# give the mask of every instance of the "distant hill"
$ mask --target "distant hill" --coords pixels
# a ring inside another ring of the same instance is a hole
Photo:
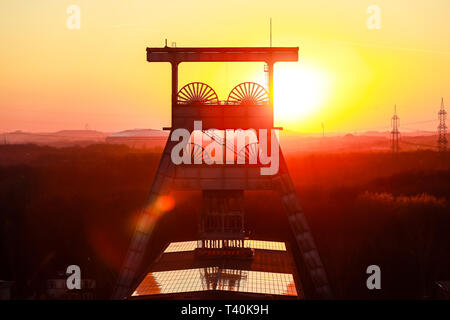
[[[63,130],[55,132],[27,132],[18,130],[13,132],[5,132],[0,135],[0,144],[26,144],[30,143],[40,145],[44,145],[60,147],[76,145],[87,145],[95,143],[101,143],[110,142],[128,144],[125,139],[158,139],[163,141],[157,144],[158,146],[165,143],[168,133],[162,130],[148,129],[132,129],[114,133],[104,132],[92,130]]]
[[[370,151],[389,151],[391,147],[390,132],[384,132],[370,131],[357,134],[355,133],[350,133],[338,135],[312,136],[308,136],[290,133],[284,135],[280,133],[280,141],[282,149],[287,153],[292,152],[347,152]],[[400,151],[425,150],[437,150],[437,136],[436,132],[422,131],[417,131],[413,132],[401,132],[400,139]]]
[[[168,134],[168,132],[154,129],[132,129],[110,134],[108,137],[111,138],[116,137],[114,138],[123,137],[130,137],[128,138],[137,137],[141,138],[148,137],[163,137],[167,138]]]
[[[55,135],[70,137],[103,137],[108,134],[103,132],[92,130],[63,130],[52,133]]]
[[[133,129],[112,133],[108,133],[92,130],[63,130],[55,132],[40,132],[36,133],[20,131],[8,132],[0,134],[0,144],[22,144],[31,143],[39,145],[46,145],[60,147],[78,145],[82,146],[97,143],[106,143],[125,144],[132,148],[163,148],[167,139],[169,132],[153,129]],[[371,131],[356,133],[326,134],[324,138],[320,133],[311,135],[285,130],[280,132],[280,140],[283,151],[288,152],[343,152],[366,151],[390,151],[390,131]],[[421,149],[437,150],[437,139],[436,132],[424,131],[416,131],[414,132],[401,132],[400,143],[401,150],[406,151]]]
[[[18,130],[18,131],[3,133],[0,138],[0,143],[17,144],[24,144],[31,143],[40,145],[63,146],[73,145],[75,144],[80,145],[104,142],[108,135],[109,134],[93,130],[64,130],[56,132],[27,132]]]

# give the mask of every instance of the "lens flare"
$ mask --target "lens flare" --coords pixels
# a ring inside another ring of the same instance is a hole
[[[173,210],[175,206],[175,202],[173,198],[173,197],[166,195],[168,196],[159,196],[156,202],[156,209],[163,213],[169,212],[169,211]]]

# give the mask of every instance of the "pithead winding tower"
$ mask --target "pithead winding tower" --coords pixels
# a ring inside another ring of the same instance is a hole
[[[194,261],[189,265],[197,265],[203,268],[184,270],[182,275],[202,273],[202,279],[197,286],[203,290],[222,290],[226,287],[235,289],[239,279],[247,282],[246,292],[251,292],[250,283],[252,278],[265,276],[274,288],[285,276],[281,273],[273,273],[269,280],[266,272],[258,272],[237,270],[225,266],[235,259],[240,261],[254,259],[255,249],[262,249],[262,242],[250,240],[244,228],[244,190],[272,190],[278,192],[301,254],[303,263],[318,297],[331,298],[331,293],[326,274],[307,222],[304,215],[281,150],[279,152],[279,171],[273,175],[261,175],[260,170],[265,165],[260,162],[240,164],[236,163],[230,164],[224,158],[224,164],[206,164],[201,161],[210,156],[204,146],[191,142],[187,144],[185,150],[195,164],[174,164],[171,158],[172,149],[178,142],[171,139],[173,132],[177,129],[187,129],[190,133],[194,133],[194,121],[202,121],[202,134],[208,136],[212,142],[218,144],[225,150],[232,148],[236,159],[249,159],[260,153],[259,145],[261,129],[266,129],[268,150],[276,138],[270,133],[274,127],[273,98],[273,75],[275,62],[298,61],[298,47],[252,47],[172,48],[167,46],[163,48],[147,48],[147,62],[169,62],[171,66],[171,89],[172,118],[169,138],[164,149],[150,192],[146,206],[142,211],[137,227],[131,242],[113,294],[115,300],[137,295],[141,290],[134,291],[138,270],[142,262],[153,226],[160,215],[156,204],[159,198],[171,190],[202,191],[202,214],[199,229],[199,237],[194,244]],[[258,84],[251,82],[241,83],[232,90],[226,101],[220,101],[212,87],[200,82],[189,83],[178,91],[178,66],[184,62],[265,62],[268,76],[268,90]],[[239,150],[234,150],[234,144],[226,134],[217,133],[239,129],[256,131],[257,142],[249,143]],[[162,293],[162,285],[154,285],[158,280],[162,284],[171,273],[166,272],[154,272],[151,278],[146,277],[143,282],[147,282],[146,288],[153,286],[158,294]],[[174,252],[170,246],[164,253]]]

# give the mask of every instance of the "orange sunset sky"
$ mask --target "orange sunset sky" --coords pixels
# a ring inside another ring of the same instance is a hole
[[[302,133],[318,133],[323,121],[327,132],[346,132],[387,129],[396,103],[404,130],[413,129],[435,130],[437,123],[428,121],[436,118],[442,95],[450,106],[450,0],[413,1],[409,0],[359,0],[269,1],[131,0],[1,0],[0,5],[0,34],[2,46],[0,53],[0,132],[16,130],[35,131],[53,131],[65,129],[83,129],[87,123],[93,129],[108,132],[136,128],[159,128],[170,125],[170,64],[151,64],[146,62],[146,46],[164,46],[164,38],[181,46],[264,46],[269,44],[269,17],[273,18],[273,46],[299,46],[300,63],[280,63],[276,65],[275,82],[275,102],[276,124]],[[180,87],[190,81],[205,81],[216,90],[220,99],[226,99],[229,91],[239,82],[254,81],[264,84],[263,64],[234,63],[210,64],[181,64]],[[73,3],[81,8],[81,29],[69,30],[66,25],[67,7]],[[381,30],[368,30],[366,8],[374,4],[381,8]]]

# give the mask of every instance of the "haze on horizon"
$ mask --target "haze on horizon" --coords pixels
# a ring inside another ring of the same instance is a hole
[[[83,129],[87,123],[92,129],[109,132],[134,128],[162,128],[170,123],[170,66],[166,64],[148,64],[145,58],[145,47],[150,46],[163,46],[165,37],[180,46],[268,46],[268,17],[273,19],[274,46],[299,46],[299,63],[280,63],[276,65],[275,84],[275,100],[276,124],[293,131],[315,133],[320,132],[322,121],[328,132],[347,132],[388,129],[395,103],[405,129],[428,130],[435,130],[437,117],[441,96],[450,105],[450,21],[450,2],[446,0],[414,1],[400,0],[396,1],[380,0],[375,2],[381,9],[381,30],[368,30],[366,9],[374,2],[365,0],[267,1],[207,1],[85,0],[43,0],[37,1],[3,0],[0,5],[0,38],[4,45],[0,53],[0,132],[17,130],[34,131],[54,131],[66,129]],[[224,64],[181,64],[180,86],[192,81],[204,81],[215,89],[221,99],[225,99],[232,88],[242,81],[254,81],[264,84],[263,64]],[[81,30],[70,30],[66,28],[67,6],[75,4],[81,8]]]

